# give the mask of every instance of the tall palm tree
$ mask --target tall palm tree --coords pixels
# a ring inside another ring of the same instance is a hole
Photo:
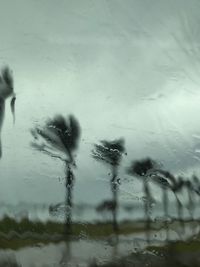
[[[164,213],[166,218],[169,217],[168,210],[168,191],[172,191],[174,195],[176,200],[176,205],[178,216],[179,221],[182,229],[183,231],[185,230],[183,216],[183,205],[179,199],[177,195],[178,194],[182,191],[185,185],[185,181],[184,181],[183,177],[180,176],[177,178],[169,172],[161,169],[160,168],[156,168],[149,171],[150,180],[158,185],[162,188],[163,192],[163,197]],[[169,236],[168,227],[167,221],[165,219],[165,224],[167,232],[167,240]],[[191,186],[190,189],[191,191]]]
[[[184,187],[184,180],[182,176],[178,176],[175,180],[171,187],[171,189],[173,192],[176,198],[176,206],[178,215],[178,219],[183,232],[185,231],[185,228],[183,216],[183,205],[179,199],[177,195],[177,194],[181,193]]]
[[[150,226],[150,207],[153,200],[153,198],[150,191],[149,184],[149,172],[157,167],[157,166],[156,162],[149,158],[145,158],[145,159],[134,161],[131,164],[127,171],[128,174],[138,178],[141,179],[141,180],[143,184],[143,191],[146,198],[144,202],[144,210],[146,222],[146,226],[147,232],[146,230],[147,235],[146,237],[148,242],[150,241],[149,236]]]
[[[188,196],[188,201],[187,208],[189,212],[190,216],[190,220],[193,220],[194,218],[194,194],[192,180],[191,182],[188,178],[187,180],[184,180],[184,182],[183,186],[186,188]]]
[[[104,163],[109,165],[111,169],[111,178],[110,182],[111,190],[113,197],[113,202],[115,203],[114,207],[112,211],[113,217],[113,228],[115,232],[118,232],[117,214],[118,204],[118,189],[119,185],[118,170],[122,157],[122,156],[125,151],[124,144],[124,140],[123,138],[111,141],[102,140],[100,143],[102,144],[95,144],[92,153],[93,158]]]
[[[66,233],[71,233],[72,209],[72,193],[75,179],[73,171],[73,168],[76,167],[74,153],[78,147],[80,136],[80,127],[77,119],[70,114],[66,120],[62,115],[56,115],[53,119],[49,119],[43,127],[37,126],[31,130],[34,140],[31,144],[33,148],[46,154],[52,157],[57,158],[63,161],[65,165],[65,171],[66,175],[65,179],[66,191],[66,197],[65,201],[66,205]]]
[[[149,206],[152,202],[152,198],[148,184],[149,181],[156,184],[162,189],[163,195],[162,200],[164,211],[165,217],[167,218],[169,217],[168,210],[168,189],[174,193],[176,199],[178,215],[183,228],[182,217],[182,205],[180,201],[177,196],[177,194],[182,188],[182,179],[179,178],[178,180],[169,172],[161,169],[158,163],[150,158],[147,158],[142,160],[137,161],[133,161],[131,165],[128,169],[128,174],[138,177],[142,178],[143,184],[143,190],[147,198],[144,207],[146,219],[146,226],[148,231],[150,229],[150,225]],[[167,233],[167,241],[169,237],[169,232],[167,220],[165,220],[165,224]],[[147,241],[149,237],[147,232]]]
[[[200,196],[200,183],[199,179],[195,174],[194,176],[193,174],[192,179],[187,179],[183,181],[183,186],[186,188],[188,196],[188,202],[187,207],[189,211],[190,215],[190,219],[193,220],[194,218],[195,203],[194,200],[195,195],[196,195]]]
[[[192,181],[192,189],[196,196],[197,195],[199,199],[200,193],[200,182],[199,178],[195,175],[193,175],[192,178],[191,183]],[[199,217],[198,218],[199,220]]]
[[[169,203],[168,195],[168,191],[170,191],[174,194],[176,201],[178,216],[182,227],[183,227],[182,212],[183,208],[182,204],[176,195],[182,190],[183,186],[183,180],[180,176],[177,180],[170,172],[158,168],[153,170],[149,173],[151,181],[155,183],[162,189],[163,193],[163,200],[162,200],[164,208],[164,213],[166,220],[165,219],[165,224],[167,236],[167,241],[169,238],[169,231],[168,227],[167,218],[169,217],[168,210],[168,201]]]
[[[195,175],[193,175],[192,178],[192,187],[194,192],[199,196],[200,196],[200,182],[199,178]]]
[[[1,71],[0,78],[0,135],[3,124],[5,113],[5,100],[10,97],[12,96],[11,103],[11,111],[13,115],[13,120],[15,120],[15,101],[16,97],[14,91],[14,85],[12,73],[8,67],[4,67]],[[0,157],[2,156],[2,152],[1,139],[0,140]]]

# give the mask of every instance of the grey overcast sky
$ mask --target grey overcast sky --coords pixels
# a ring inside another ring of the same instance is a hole
[[[124,178],[123,168],[127,166],[131,160],[149,156],[162,162],[166,168],[176,173],[183,172],[189,173],[198,172],[200,145],[200,35],[200,2],[196,0],[81,0],[18,0],[1,0],[0,17],[0,65],[8,64],[14,72],[16,95],[16,123],[13,127],[8,101],[2,134],[3,154],[0,164],[0,201],[15,203],[20,201],[45,203],[58,202],[64,200],[63,167],[60,162],[33,151],[30,147],[31,136],[29,130],[36,123],[43,123],[45,119],[59,113],[66,115],[72,113],[79,119],[82,129],[82,138],[77,156],[76,186],[74,196],[76,202],[85,202],[96,203],[109,194],[108,169],[90,158],[90,152],[93,143],[103,139],[125,138],[128,155],[124,158],[120,176]],[[122,196],[126,197],[126,191],[135,194],[140,193],[139,183],[130,183],[122,185]]]

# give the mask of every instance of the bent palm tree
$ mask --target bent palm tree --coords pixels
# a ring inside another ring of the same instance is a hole
[[[192,189],[196,196],[197,195],[199,199],[200,195],[200,182],[199,178],[195,175],[193,175],[192,178]],[[199,217],[198,218],[199,220]]]
[[[183,206],[179,199],[178,200],[177,194],[179,194],[183,189],[184,185],[184,181],[183,177],[179,176],[178,178],[177,176],[176,182],[173,184],[172,189],[176,197],[177,203],[176,201],[177,205],[178,218],[183,231],[184,231],[185,227],[184,225],[183,214]]]
[[[194,192],[199,196],[200,196],[200,182],[199,178],[195,175],[193,175],[192,178],[192,187]]]
[[[78,121],[71,115],[66,119],[61,115],[57,115],[52,119],[48,120],[43,127],[35,127],[31,132],[34,138],[34,142],[31,143],[32,147],[52,157],[57,158],[61,160],[65,163],[65,169],[66,175],[65,179],[66,191],[66,197],[65,201],[67,210],[66,211],[66,233],[71,233],[72,198],[72,194],[74,183],[75,178],[73,173],[73,169],[76,165],[74,159],[74,151],[77,149],[80,136],[80,127]],[[42,139],[42,142],[39,140]]]
[[[152,182],[156,184],[162,189],[163,193],[163,199],[164,213],[167,219],[168,215],[169,217],[168,210],[168,190],[170,190],[174,193],[175,193],[174,189],[175,185],[177,185],[176,179],[170,172],[163,170],[159,168],[154,168],[156,169],[152,169],[149,173],[149,176]]]
[[[143,191],[146,198],[144,202],[144,210],[146,222],[147,235],[146,237],[148,242],[150,241],[149,237],[150,225],[150,207],[153,200],[150,190],[148,181],[149,179],[149,172],[157,167],[157,166],[156,162],[149,158],[148,158],[137,161],[134,161],[132,162],[130,167],[127,169],[127,173],[130,175],[134,176],[141,179],[143,184]]]
[[[177,209],[178,217],[182,230],[184,231],[185,227],[184,228],[183,213],[183,206],[177,195],[179,193],[180,193],[185,185],[185,182],[182,177],[178,176],[180,177],[177,178],[169,172],[161,169],[160,168],[156,169],[157,168],[150,170],[149,174],[151,181],[157,184],[162,188],[163,192],[163,201],[165,217],[168,217],[168,190],[170,190],[174,194],[176,201],[176,205]],[[167,240],[169,236],[168,227],[167,221],[165,221],[167,233]]]
[[[163,192],[163,200],[164,212],[165,218],[168,218],[169,217],[168,210],[168,201],[169,203],[168,194],[168,190],[170,190],[174,194],[176,201],[178,216],[182,227],[184,228],[182,218],[182,204],[178,198],[176,194],[182,190],[183,182],[183,180],[179,177],[177,180],[170,172],[160,169],[154,169],[156,170],[152,170],[149,174],[152,182],[156,183],[162,190]],[[167,235],[167,241],[169,238],[169,232],[167,220],[165,220],[165,224]]]
[[[194,218],[193,215],[194,217],[194,202],[193,195],[194,195],[192,182],[191,181],[187,179],[188,180],[184,180],[183,183],[183,188],[184,186],[187,191],[188,199],[188,204],[186,206],[189,212],[190,216],[190,217],[191,222]]]
[[[93,145],[95,146],[94,150],[92,150],[92,154],[93,158],[97,160],[107,164],[110,166],[112,175],[110,182],[111,189],[113,196],[113,202],[115,203],[114,207],[112,211],[113,215],[113,228],[116,233],[118,230],[117,218],[118,200],[118,189],[119,185],[118,172],[119,165],[121,161],[122,157],[122,155],[125,151],[124,144],[124,139],[120,139],[112,141],[107,141],[103,140],[100,145],[98,144]]]
[[[12,96],[11,103],[11,111],[13,115],[13,119],[15,122],[15,99],[16,99],[14,91],[13,79],[12,74],[9,68],[8,67],[4,67],[1,71],[0,80],[0,135],[3,124],[5,113],[5,101],[8,97]],[[1,142],[1,138],[0,140],[0,158],[2,155],[2,151]]]
[[[192,178],[193,179],[188,179],[183,181],[183,186],[186,188],[188,196],[188,202],[187,207],[190,214],[190,220],[194,220],[194,216],[195,204],[194,200],[195,194],[200,195],[200,184],[199,180],[197,176],[193,175]]]

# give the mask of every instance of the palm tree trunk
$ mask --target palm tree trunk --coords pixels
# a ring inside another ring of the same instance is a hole
[[[182,204],[178,198],[176,194],[175,194],[177,206],[178,220],[179,218],[180,225],[184,234],[185,231],[185,228],[183,216],[183,206]]]
[[[0,99],[0,159],[2,155],[1,137],[1,132],[3,124],[5,112],[5,101],[1,96]]]
[[[66,198],[65,202],[66,208],[66,216],[65,220],[66,228],[66,234],[71,234],[72,214],[72,193],[74,181],[74,177],[73,173],[69,164],[67,164],[66,169]]]
[[[146,198],[144,202],[144,209],[146,224],[146,239],[149,244],[150,242],[150,229],[151,225],[150,216],[149,204],[150,206],[151,196],[150,191],[147,179],[144,176],[143,179],[144,177],[143,182],[143,190],[146,197]]]
[[[168,198],[167,189],[165,188],[163,188],[163,198],[164,212],[165,217],[168,218]]]
[[[169,238],[169,234],[168,219],[168,193],[167,188],[163,188],[163,197],[164,213],[165,219],[164,219],[166,231],[166,239],[168,242]]]
[[[117,171],[116,167],[113,167],[112,174],[111,186],[111,190],[113,195],[113,205],[114,203],[112,212],[113,214],[113,229],[115,233],[118,233],[119,228],[118,225],[117,220],[118,204],[118,192],[117,175]]]
[[[188,199],[188,208],[190,216],[190,219],[191,221],[194,220],[194,205],[193,194],[190,187],[187,187]]]

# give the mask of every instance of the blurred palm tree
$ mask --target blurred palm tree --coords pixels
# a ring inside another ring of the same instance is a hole
[[[175,177],[167,171],[160,169],[155,169],[149,174],[152,182],[156,184],[162,189],[163,194],[162,203],[163,201],[164,214],[166,219],[167,219],[169,215],[168,208],[169,203],[168,194],[168,190],[172,190],[172,183],[173,185],[175,181]]]
[[[146,227],[147,231],[146,230],[147,235],[146,237],[148,242],[150,241],[149,234],[150,229],[151,225],[150,214],[150,210],[151,206],[154,201],[154,200],[151,194],[149,184],[149,174],[153,169],[157,168],[157,163],[151,159],[149,158],[145,158],[145,159],[134,161],[131,164],[127,171],[128,174],[138,178],[142,181],[143,185],[143,191],[145,196],[144,205],[144,210],[146,223]]]
[[[8,98],[12,96],[11,103],[10,102],[11,107],[11,111],[13,115],[13,119],[15,122],[15,103],[16,97],[14,91],[14,85],[13,78],[11,70],[7,67],[5,67],[1,70],[0,79],[0,135],[3,124],[5,113],[5,100]],[[1,139],[0,140],[0,157],[2,156],[2,152]]]
[[[193,197],[195,197],[195,195],[197,195],[199,199],[200,193],[200,182],[199,178],[195,175],[193,175],[191,180],[192,184],[192,188],[194,193],[195,193]]]
[[[192,178],[192,184],[193,190],[199,197],[200,195],[200,182],[199,178],[195,175],[193,175]]]
[[[184,231],[185,227],[184,225],[183,214],[183,206],[180,200],[178,199],[177,194],[183,193],[182,192],[182,191],[184,187],[184,180],[182,176],[180,176],[175,180],[177,181],[173,184],[172,189],[176,197],[176,199],[178,218],[183,231]]]
[[[178,181],[170,172],[160,169],[162,168],[158,168],[158,169],[151,170],[149,173],[151,181],[156,184],[162,189],[163,195],[162,199],[164,211],[165,219],[165,225],[167,236],[167,240],[169,239],[168,216],[169,218],[168,208],[169,204],[168,191],[170,191],[174,194],[176,201],[178,215],[179,221],[180,219],[181,226],[183,226],[182,219],[182,208],[183,208],[182,204],[178,198],[177,193],[181,191],[183,186],[183,181],[179,176]]]
[[[111,141],[102,140],[100,143],[102,144],[95,144],[92,153],[93,158],[106,164],[110,166],[111,170],[111,177],[110,184],[113,197],[113,203],[114,203],[112,211],[113,215],[113,228],[115,232],[118,232],[117,214],[118,204],[118,189],[120,180],[118,177],[118,171],[122,156],[125,151],[124,143],[124,139],[121,139],[123,138]]]
[[[190,220],[193,220],[194,218],[194,194],[193,185],[191,180],[187,179],[188,180],[184,180],[184,182],[183,186],[186,188],[188,196],[188,201],[187,208],[189,212],[190,216]]]
[[[192,178],[193,179],[184,179],[181,177],[179,177],[179,183],[181,183],[181,185],[182,189],[186,189],[188,197],[188,201],[187,208],[189,212],[190,216],[190,220],[193,220],[194,218],[194,213],[195,207],[194,198],[197,193],[198,197],[200,194],[200,185],[199,180],[197,176],[193,175]]]
[[[116,202],[115,202],[112,200],[105,200],[103,201],[99,204],[97,205],[96,210],[97,212],[102,214],[104,217],[104,222],[106,219],[106,214],[111,215],[109,214],[114,212],[112,211],[116,209]]]
[[[150,158],[146,158],[138,161],[133,161],[131,165],[127,170],[128,174],[132,175],[136,177],[142,178],[143,184],[143,190],[146,197],[146,202],[144,202],[144,207],[146,220],[147,234],[147,241],[149,237],[148,232],[150,229],[150,207],[153,200],[148,183],[151,182],[157,184],[162,190],[162,201],[164,210],[165,220],[165,224],[167,235],[167,241],[169,237],[167,218],[169,217],[168,208],[169,203],[168,194],[168,190],[174,193],[176,199],[178,215],[181,225],[183,228],[182,217],[182,204],[176,195],[182,190],[183,182],[180,176],[178,180],[169,172],[161,169],[159,164],[155,161]]]
[[[80,126],[77,120],[73,115],[69,115],[66,120],[62,115],[56,115],[53,119],[49,119],[43,127],[37,126],[31,130],[34,140],[30,145],[37,150],[42,152],[54,158],[57,158],[63,161],[65,165],[65,171],[66,175],[65,179],[66,191],[66,197],[65,201],[66,205],[66,233],[71,233],[72,211],[72,193],[75,179],[74,175],[73,170],[76,166],[75,162],[74,153],[78,147],[80,136]]]

